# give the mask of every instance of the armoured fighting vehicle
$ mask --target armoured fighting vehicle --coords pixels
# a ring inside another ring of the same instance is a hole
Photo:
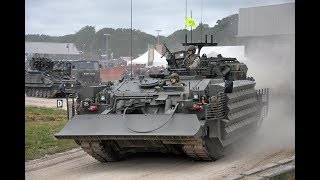
[[[37,56],[28,61],[28,65],[25,70],[25,92],[27,96],[36,97],[50,98],[59,96],[62,97],[66,94],[71,94],[75,93],[75,90],[81,86],[81,83],[71,76],[71,63],[66,61],[54,61],[51,59],[44,57]]]
[[[97,61],[92,61],[78,60],[76,61],[70,61],[72,65],[71,70],[71,76],[78,80],[83,86],[97,85],[101,83],[100,72],[99,62]]]
[[[219,158],[223,153],[225,148],[242,137],[258,129],[267,114],[268,106],[268,89],[255,89],[256,81],[252,78],[247,76],[247,66],[234,58],[225,58],[221,56],[213,57],[202,56],[200,66],[192,70],[185,67],[183,62],[187,53],[183,51],[171,53],[167,50],[168,69],[160,74],[153,74],[148,77],[141,76],[137,78],[125,79],[119,84],[108,89],[99,89],[99,87],[89,87],[85,93],[79,93],[76,106],[72,106],[76,112],[64,128],[54,136],[59,139],[73,139],[83,150],[96,159],[102,162],[115,161],[120,160],[130,153],[141,152],[155,152],[185,154],[194,160],[213,161]],[[198,47],[198,54],[203,46],[214,46],[218,44],[205,42],[206,43],[182,43],[186,46],[191,45]],[[172,73],[176,73],[180,76],[178,85],[171,85],[168,78]]]

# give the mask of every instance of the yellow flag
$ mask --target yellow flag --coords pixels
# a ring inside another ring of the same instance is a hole
[[[187,24],[185,25],[191,27],[196,28],[197,26],[195,20],[196,19],[190,18],[186,18],[185,24]]]

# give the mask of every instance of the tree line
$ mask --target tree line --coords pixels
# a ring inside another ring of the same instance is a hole
[[[108,38],[108,54],[114,58],[118,58],[124,56],[130,56],[131,47],[130,42],[131,32],[130,28],[119,28],[115,29],[111,28],[104,28],[96,31],[94,26],[85,26],[76,33],[62,36],[52,36],[40,34],[31,34],[25,35],[25,42],[49,42],[70,43],[74,43],[79,51],[84,51],[85,59],[99,59],[101,55],[106,53],[106,38]],[[217,21],[215,26],[210,28],[208,24],[199,24],[196,28],[192,30],[192,42],[201,42],[201,28],[202,30],[202,42],[204,42],[205,35],[208,35],[208,42],[210,42],[210,35],[213,35],[213,41],[218,43],[218,45],[236,45],[236,37],[238,29],[238,14],[234,14]],[[148,44],[156,45],[157,41],[157,37],[143,32],[133,28],[132,35],[132,53],[134,58],[147,51]],[[183,29],[177,30],[167,37],[163,36],[160,36],[160,43],[165,43],[170,50],[172,51],[185,50],[181,43],[185,42],[185,32],[187,35],[189,43],[191,39],[191,32],[189,27],[187,30]],[[103,34],[110,34],[110,36],[106,36]]]

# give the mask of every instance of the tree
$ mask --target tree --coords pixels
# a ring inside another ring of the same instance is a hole
[[[86,59],[100,59],[101,53],[105,54],[106,50],[106,36],[103,34],[111,34],[108,37],[108,56],[112,53],[114,58],[118,58],[122,56],[131,56],[131,43],[130,39],[131,33],[131,29],[121,28],[116,29],[110,28],[103,28],[96,32],[94,26],[85,26],[76,33],[62,36],[50,36],[41,34],[27,35],[25,37],[25,41],[36,42],[51,42],[70,43],[74,43],[79,51],[83,51],[84,49]],[[201,26],[202,28],[202,42],[205,42],[205,35],[208,35],[208,42],[211,42],[210,35],[213,35],[213,41],[218,43],[220,45],[235,45],[238,25],[238,14],[234,14],[217,21],[216,26],[211,27],[207,24],[199,24],[196,28],[192,30],[192,42],[201,42]],[[143,32],[139,30],[133,29],[132,45],[132,53],[134,57],[147,51],[148,44],[157,44],[157,37]],[[161,41],[166,44],[171,51],[185,50],[181,43],[185,42],[185,29],[181,29],[174,32],[167,37],[161,36]],[[189,43],[191,40],[191,32],[188,28],[186,31]]]

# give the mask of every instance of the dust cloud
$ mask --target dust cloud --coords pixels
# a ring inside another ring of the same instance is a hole
[[[248,68],[247,76],[252,77],[256,80],[256,89],[263,88],[269,88],[270,94],[268,116],[263,122],[261,127],[254,135],[254,136],[243,140],[232,146],[232,152],[244,153],[259,152],[266,152],[276,150],[288,149],[294,151],[295,147],[295,70],[295,50],[294,39],[288,44],[273,44],[270,46],[271,43],[267,46],[261,42],[253,42],[256,44],[251,44],[250,55],[243,62],[247,64]]]

